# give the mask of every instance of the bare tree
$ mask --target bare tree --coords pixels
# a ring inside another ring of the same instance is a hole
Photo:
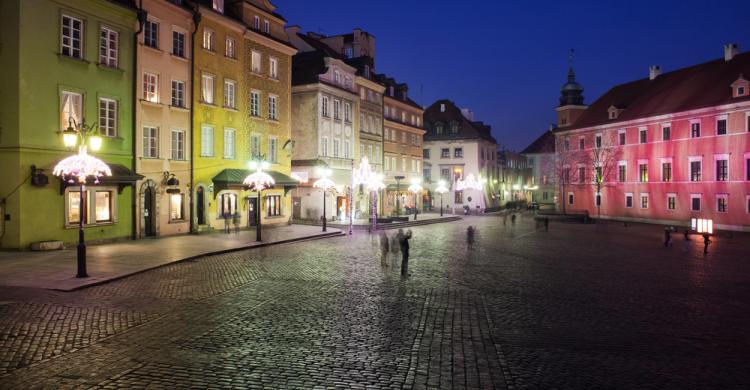
[[[611,142],[606,142],[602,138],[598,141],[595,140],[594,147],[582,156],[584,165],[590,167],[590,175],[584,181],[590,183],[594,188],[596,200],[595,198],[597,210],[597,218],[601,215],[602,188],[613,186],[617,179],[618,167],[621,156],[621,150]]]
[[[554,172],[560,191],[560,199],[557,201],[561,202],[563,215],[567,212],[566,208],[567,198],[566,192],[567,188],[575,183],[581,183],[583,178],[579,178],[579,170],[573,168],[578,166],[582,161],[582,156],[580,151],[570,151],[570,144],[568,136],[558,136],[556,139],[556,150],[554,162]]]

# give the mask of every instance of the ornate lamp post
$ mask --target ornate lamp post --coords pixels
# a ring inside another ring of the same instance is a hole
[[[319,171],[320,176],[322,177],[313,183],[313,187],[322,189],[323,195],[323,214],[322,231],[326,233],[327,229],[326,204],[326,192],[335,187],[335,183],[331,180],[326,177],[331,174],[331,170],[326,168],[325,169],[321,168]]]
[[[257,171],[250,174],[244,179],[243,184],[247,185],[252,190],[256,191],[258,194],[258,200],[256,214],[256,241],[258,242],[262,241],[261,236],[261,223],[262,201],[261,193],[263,189],[272,187],[275,183],[274,179],[268,174],[262,171],[269,167],[269,163],[265,161],[257,162],[259,161],[251,161],[249,164],[250,170],[254,169]]]
[[[445,180],[440,180],[438,184],[438,186],[435,190],[436,192],[440,194],[440,215],[442,218],[443,214],[443,195],[449,191],[447,187],[446,188],[446,184]]]
[[[372,194],[371,217],[372,221],[371,224],[371,231],[373,232],[377,230],[377,201],[378,191],[386,187],[383,182],[383,175],[375,172],[371,170],[368,159],[366,158],[362,158],[359,169],[353,172],[353,179],[354,185],[364,185]]]
[[[412,178],[411,180],[411,184],[408,188],[408,191],[412,192],[414,195],[414,220],[417,220],[417,212],[418,214],[417,205],[417,196],[423,189],[421,185],[420,184],[421,180],[418,178]]]
[[[71,184],[78,183],[80,187],[79,220],[79,242],[77,248],[77,278],[88,277],[86,267],[86,249],[84,233],[85,216],[87,211],[86,205],[85,186],[88,177],[94,177],[94,184],[98,184],[99,177],[112,175],[110,168],[102,161],[87,153],[87,141],[92,150],[96,152],[101,148],[102,139],[96,132],[96,124],[89,126],[78,124],[71,118],[69,118],[69,126],[63,133],[63,143],[70,150],[79,143],[78,154],[65,158],[54,167],[53,174],[62,178]]]
[[[394,180],[395,179],[397,183],[396,196],[396,215],[399,216],[400,214],[400,181],[404,179],[405,177],[406,176],[402,176],[398,175],[400,176],[394,176]]]

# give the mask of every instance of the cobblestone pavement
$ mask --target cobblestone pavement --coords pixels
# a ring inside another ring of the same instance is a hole
[[[522,217],[516,226],[503,226],[502,217],[471,217],[461,222],[413,228],[411,278],[402,281],[392,255],[388,267],[381,268],[377,242],[365,234],[272,247],[201,258],[168,266],[103,285],[69,293],[23,288],[0,288],[0,388],[338,388],[615,389],[745,389],[750,387],[750,295],[749,236],[717,237],[705,258],[699,240],[684,247],[680,236],[671,248],[661,246],[662,231],[657,227],[643,226],[552,224],[550,232],[535,232],[530,218]],[[479,227],[479,247],[471,252],[465,245],[465,228],[470,223]]]

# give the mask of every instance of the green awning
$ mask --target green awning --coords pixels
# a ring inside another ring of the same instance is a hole
[[[246,187],[243,183],[246,177],[254,171],[247,169],[224,169],[212,178],[212,181],[214,185],[214,197],[222,190],[230,188]],[[277,171],[270,170],[264,172],[268,173],[273,178],[275,183],[274,188],[281,188],[283,187],[285,194],[290,190],[297,187],[299,183],[299,181],[287,175]]]

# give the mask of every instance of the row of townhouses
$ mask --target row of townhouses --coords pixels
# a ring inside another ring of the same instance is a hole
[[[519,196],[511,191],[521,183],[507,183],[500,167],[498,147],[487,126],[446,99],[425,108],[410,98],[408,85],[376,68],[375,36],[357,28],[347,34],[324,36],[290,26],[269,0],[10,0],[1,2],[0,97],[0,248],[28,248],[31,243],[50,241],[75,242],[81,220],[90,240],[130,239],[204,231],[224,227],[226,222],[252,228],[259,216],[263,224],[286,224],[295,219],[316,220],[323,216],[323,194],[312,185],[325,167],[336,184],[334,196],[327,196],[325,219],[366,218],[374,210],[380,215],[394,215],[410,210],[435,210],[441,199],[450,210],[494,208]],[[110,167],[112,174],[81,187],[52,175],[55,165],[75,152],[62,141],[71,128],[91,128],[103,140],[95,155]],[[260,194],[243,185],[251,161],[266,161],[275,185]],[[373,202],[368,189],[353,182],[354,174],[367,159],[373,172],[382,174],[384,185]],[[462,186],[470,174],[481,185],[480,189]],[[407,187],[419,180],[424,190],[415,195]],[[443,179],[450,192],[441,196],[435,190]]]
[[[544,133],[524,151],[536,182],[532,197],[542,203],[555,204],[560,211],[584,212],[603,218],[680,225],[688,225],[693,218],[710,219],[719,229],[750,230],[750,82],[746,77],[750,72],[750,53],[740,53],[736,44],[727,44],[722,58],[665,73],[657,66],[650,66],[648,77],[615,86],[589,105],[584,104],[583,87],[576,80],[572,66],[561,92],[557,126]]]

